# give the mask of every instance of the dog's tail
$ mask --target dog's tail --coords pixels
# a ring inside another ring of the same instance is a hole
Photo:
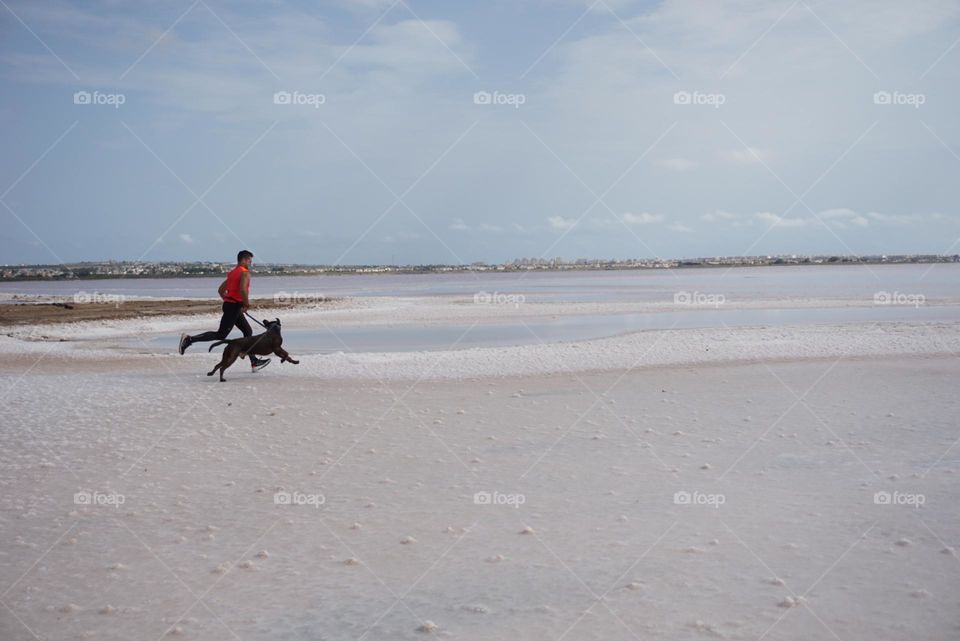
[[[228,340],[221,340],[211,344],[209,348],[208,347],[208,352],[212,351],[212,349],[216,346],[231,342]]]

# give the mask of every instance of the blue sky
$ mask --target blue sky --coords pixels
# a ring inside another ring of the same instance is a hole
[[[469,3],[410,0],[333,0],[325,3],[220,1],[44,3],[5,0],[0,9],[0,125],[6,145],[0,164],[0,263],[49,262],[107,259],[228,260],[243,246],[266,262],[355,263],[454,263],[532,257],[667,257],[783,253],[960,252],[960,122],[957,117],[960,58],[960,2],[935,0],[763,1],[490,0]]]

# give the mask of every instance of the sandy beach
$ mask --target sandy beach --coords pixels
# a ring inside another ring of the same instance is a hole
[[[317,639],[647,639],[954,638],[960,633],[958,479],[955,379],[960,370],[960,322],[923,322],[656,330],[624,333],[596,340],[426,351],[302,354],[300,366],[275,363],[257,375],[236,364],[223,385],[203,374],[218,358],[199,349],[182,356],[148,341],[150,335],[204,326],[214,315],[182,318],[147,318],[9,327],[1,338],[4,416],[0,528],[4,533],[0,579],[6,586],[2,639]],[[347,300],[337,308],[285,310],[283,327],[340,330],[350,325],[442,323],[472,313],[475,326],[512,315],[529,324],[542,315],[596,313],[597,306],[527,304],[514,310],[468,309],[461,298]]]

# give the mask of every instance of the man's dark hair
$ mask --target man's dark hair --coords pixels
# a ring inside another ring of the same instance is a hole
[[[237,256],[237,263],[239,264],[243,259],[248,258],[253,258],[253,253],[247,250],[241,250]]]

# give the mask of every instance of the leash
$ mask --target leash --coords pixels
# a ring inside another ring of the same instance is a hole
[[[257,324],[263,328],[266,329],[262,322],[251,316],[248,312],[244,312],[244,313],[249,319],[254,321]]]

